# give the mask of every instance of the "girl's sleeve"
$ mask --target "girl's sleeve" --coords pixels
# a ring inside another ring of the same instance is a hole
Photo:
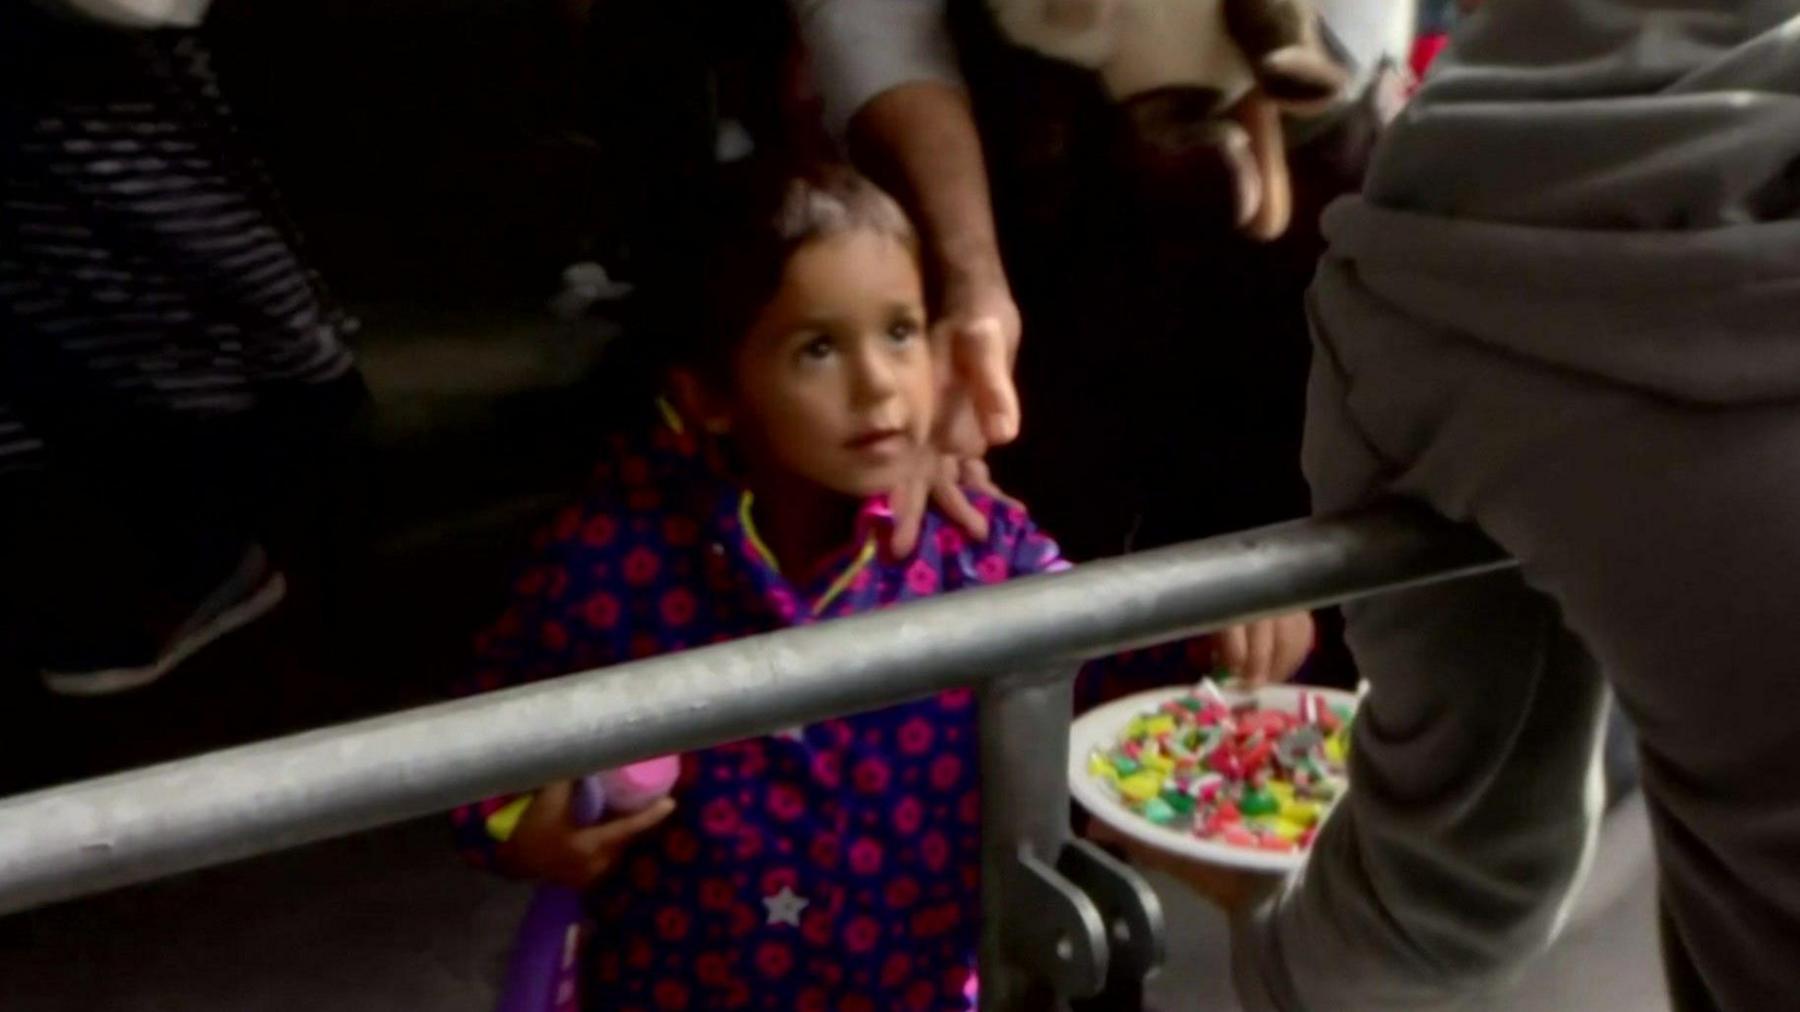
[[[989,550],[1007,561],[1007,577],[1014,577],[1065,571],[1071,567],[1055,540],[1039,528],[1022,507],[972,496],[972,501],[987,514],[990,524]]]
[[[501,617],[477,635],[471,674],[455,687],[458,696],[483,692],[615,663],[622,654],[609,627],[617,624],[619,600],[595,574],[616,571],[608,551],[594,544],[604,533],[620,529],[618,518],[591,505],[566,509],[533,539],[537,548],[529,562],[516,572]],[[492,868],[497,847],[510,833],[532,796],[525,793],[489,798],[453,809],[452,820],[458,849],[472,864]]]

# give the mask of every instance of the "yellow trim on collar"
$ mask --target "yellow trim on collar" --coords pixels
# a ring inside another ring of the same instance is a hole
[[[878,549],[876,538],[872,534],[866,541],[851,564],[832,583],[810,610],[815,617],[821,614],[850,587],[857,575],[873,561]],[[757,530],[753,517],[754,494],[747,490],[741,496],[738,513],[740,524],[748,540],[764,564],[777,573],[781,572],[779,564]]]
[[[746,536],[764,564],[776,573],[780,573],[780,567],[773,554],[765,544],[756,527],[753,518],[754,494],[746,489],[741,496],[738,513],[740,524]]]
[[[485,822],[485,829],[491,839],[498,843],[506,843],[516,831],[522,816],[533,800],[534,794],[526,793],[514,799],[488,816]]]
[[[845,571],[836,579],[813,607],[812,612],[815,617],[821,614],[840,596],[848,589],[858,574],[869,565],[876,555],[877,545],[874,537],[870,536],[865,542],[857,557]]]

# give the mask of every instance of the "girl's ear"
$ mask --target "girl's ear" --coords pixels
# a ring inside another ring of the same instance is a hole
[[[670,381],[676,407],[681,415],[711,435],[720,436],[728,434],[732,428],[732,415],[726,399],[720,395],[694,371],[684,368],[671,370]]]

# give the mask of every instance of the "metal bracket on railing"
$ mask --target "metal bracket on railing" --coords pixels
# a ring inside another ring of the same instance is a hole
[[[1110,983],[1141,979],[1160,965],[1163,949],[1161,907],[1153,891],[1132,869],[1087,842],[1070,838],[1067,782],[1068,729],[1072,711],[1074,670],[1065,666],[1036,673],[996,679],[984,685],[980,694],[983,813],[984,932],[980,979],[982,1009],[1003,1012],[1046,1012],[1067,1007],[1067,1001],[1099,995]]]
[[[1020,850],[1005,888],[1011,899],[1004,913],[1008,921],[1002,943],[1011,963],[1036,980],[1046,981],[1059,996],[1084,997],[1099,993],[1108,978],[1110,957],[1106,921],[1093,899],[1063,875],[1028,852]]]
[[[1128,865],[1087,840],[1073,839],[1063,847],[1057,869],[1095,904],[1107,928],[1109,978],[1115,981],[1142,981],[1160,967],[1166,955],[1164,920],[1159,898],[1146,881]]]

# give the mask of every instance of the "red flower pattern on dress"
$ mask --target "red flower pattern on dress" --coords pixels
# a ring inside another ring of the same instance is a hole
[[[673,907],[665,907],[657,914],[656,921],[657,934],[663,941],[670,942],[678,941],[686,937],[691,923],[688,913],[681,908]]]
[[[661,612],[664,622],[670,626],[678,628],[687,626],[693,621],[697,612],[697,602],[692,592],[684,588],[676,588],[666,593],[661,600]]]
[[[900,728],[897,734],[897,742],[902,753],[911,756],[922,755],[930,749],[935,739],[935,734],[932,724],[922,718],[916,717],[905,722]]]
[[[891,778],[891,770],[888,764],[880,759],[871,757],[858,762],[852,772],[852,778],[857,791],[866,794],[880,794],[886,791]]]
[[[854,841],[849,850],[849,865],[854,874],[865,876],[877,875],[883,868],[883,855],[881,846],[876,840],[866,837]]]
[[[730,960],[723,952],[709,951],[698,956],[694,963],[696,979],[701,983],[713,987],[724,987],[731,979]]]
[[[645,586],[654,581],[661,568],[661,562],[656,553],[645,547],[639,547],[634,549],[625,557],[623,571],[627,583],[635,587]]]
[[[792,949],[786,943],[770,941],[758,947],[755,959],[756,965],[763,977],[773,979],[785,977],[793,968],[794,960]]]
[[[842,783],[842,755],[835,751],[819,751],[812,756],[810,761],[813,779],[821,785],[830,788],[837,788]]]
[[[674,863],[685,864],[694,861],[700,854],[700,842],[698,836],[688,828],[678,826],[669,830],[665,836],[664,852]]]
[[[719,798],[707,803],[701,812],[701,826],[709,835],[722,836],[734,834],[741,824],[738,808],[729,799]]]
[[[940,585],[939,574],[931,564],[921,558],[908,569],[906,575],[907,589],[917,596],[927,596],[936,592]]]
[[[868,952],[874,947],[881,935],[881,924],[872,917],[864,915],[853,918],[844,930],[845,945],[849,952],[856,954]]]
[[[672,547],[681,548],[690,547],[699,540],[699,526],[692,518],[678,515],[665,518],[663,529],[664,538]]]
[[[896,910],[908,909],[919,901],[920,890],[916,880],[905,875],[889,881],[884,896],[887,906]]]
[[[931,764],[929,776],[931,786],[938,791],[946,791],[955,787],[960,781],[964,771],[964,763],[959,757],[949,754],[939,755]]]
[[[779,783],[770,787],[767,797],[768,810],[777,820],[785,822],[797,819],[805,813],[805,801],[804,794],[792,784]]]
[[[886,710],[820,721],[800,736],[759,738],[686,755],[674,815],[630,850],[623,872],[601,881],[590,907],[597,912],[589,1008],[888,1008],[969,1009],[963,989],[975,960],[979,797],[973,693],[961,689]],[[524,570],[501,620],[481,636],[477,683],[483,688],[728,640],[1060,566],[1053,544],[1035,533],[1022,513],[975,496],[990,521],[991,537],[976,541],[932,513],[916,553],[901,560],[878,556],[854,571],[827,568],[805,583],[791,582],[765,564],[736,520],[741,498],[699,467],[692,440],[665,438],[642,454],[619,442],[613,465],[594,469],[604,488],[579,508],[559,512],[536,540],[540,555]],[[481,807],[458,815],[458,836],[472,852],[491,854]],[[806,905],[773,923],[761,887],[770,875]]]
[[[553,541],[570,541],[580,532],[583,521],[583,515],[579,507],[572,506],[559,510],[550,526]]]
[[[924,820],[924,807],[917,797],[909,795],[900,800],[894,807],[892,817],[895,830],[903,836],[910,836],[917,833]]]
[[[617,536],[618,526],[614,518],[605,514],[592,516],[582,528],[581,538],[588,546],[598,548],[609,546]]]
[[[588,598],[583,607],[582,612],[583,617],[589,627],[596,630],[609,631],[617,626],[621,613],[620,603],[615,596],[602,590]]]
[[[834,921],[828,914],[822,911],[803,913],[802,920],[802,935],[809,942],[817,946],[827,946],[832,940],[834,932]]]
[[[922,837],[920,844],[920,856],[927,867],[934,871],[940,871],[949,860],[949,844],[943,833],[933,830]]]
[[[809,845],[808,853],[812,862],[823,870],[832,870],[838,866],[840,855],[840,842],[835,835],[823,834],[813,838]]]
[[[706,909],[716,911],[729,909],[737,899],[737,890],[729,881],[721,878],[709,878],[701,883],[699,893],[701,905]]]
[[[683,1010],[689,1008],[690,992],[687,986],[676,980],[665,979],[658,982],[653,989],[653,996],[658,1009]]]
[[[1004,581],[1008,575],[1008,568],[1005,561],[995,556],[988,556],[978,561],[974,566],[978,577],[983,583],[992,584]]]

